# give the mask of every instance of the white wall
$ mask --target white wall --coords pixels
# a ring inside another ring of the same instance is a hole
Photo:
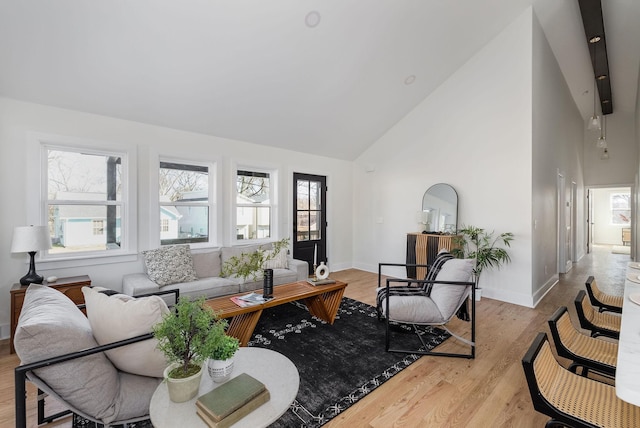
[[[27,132],[36,132],[118,143],[137,149],[138,171],[138,251],[155,246],[156,238],[153,233],[158,227],[149,225],[149,218],[157,217],[157,208],[149,191],[155,178],[158,156],[163,155],[199,160],[218,160],[222,168],[222,189],[234,188],[231,182],[233,164],[237,162],[276,168],[281,179],[278,191],[278,205],[282,217],[277,238],[291,236],[292,221],[292,175],[294,171],[328,176],[328,254],[333,270],[351,267],[352,248],[350,240],[343,237],[352,235],[352,170],[350,162],[198,134],[84,113],[0,98],[0,173],[3,203],[0,209],[0,270],[3,274],[0,283],[0,292],[5,297],[0,300],[0,337],[8,337],[9,311],[9,289],[28,269],[26,254],[10,254],[13,227],[27,224],[27,203],[39,195],[27,192],[26,179],[38,166],[27,157]],[[122,274],[141,271],[143,263],[139,260],[131,263],[110,264],[54,269],[38,269],[38,273],[46,276],[53,275],[60,277],[89,273],[94,284],[120,290]],[[228,214],[222,221],[222,243],[229,244],[233,229]],[[224,196],[223,205],[232,196]]]
[[[538,302],[558,278],[558,175],[563,174],[565,187],[562,191],[565,195],[571,191],[572,182],[576,182],[577,192],[575,204],[577,221],[574,227],[576,234],[577,260],[585,253],[584,207],[585,203],[582,152],[582,141],[584,122],[574,102],[568,87],[552,51],[537,19],[534,14],[533,25],[533,115],[532,160],[533,164],[532,183],[532,199],[531,204],[533,220],[530,226],[532,231],[532,293],[534,302]]]
[[[441,182],[452,184],[459,196],[459,224],[480,226],[498,232],[512,232],[516,235],[511,249],[512,263],[497,271],[484,272],[481,279],[484,295],[531,306],[531,132],[532,100],[531,9],[516,20],[355,161],[354,174],[354,267],[375,272],[379,262],[405,262],[406,233],[418,231],[415,212],[420,209],[423,195],[429,186]]]

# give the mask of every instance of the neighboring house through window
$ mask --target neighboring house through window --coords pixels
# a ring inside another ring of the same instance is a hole
[[[262,171],[245,168],[238,168],[236,175],[236,240],[261,239],[271,238],[273,234],[272,226],[275,222],[274,218],[274,206],[273,201],[275,197],[273,190],[275,186],[274,173],[269,171]]]
[[[211,181],[213,177],[209,165],[202,165],[190,162],[161,160],[159,171],[160,234],[161,245],[192,243],[208,243],[211,239],[211,215],[215,212],[209,191],[214,187]]]

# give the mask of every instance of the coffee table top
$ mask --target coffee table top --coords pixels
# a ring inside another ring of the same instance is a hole
[[[251,347],[241,347],[234,356],[234,366],[232,378],[244,372],[263,382],[266,386],[270,393],[270,400],[249,414],[232,426],[234,428],[246,428],[266,427],[283,415],[297,395],[299,384],[299,376],[297,368],[288,358],[277,352],[267,349]],[[196,398],[183,403],[175,403],[170,401],[166,383],[162,382],[158,387],[152,397],[150,404],[150,418],[155,428],[192,427],[208,427],[196,413]],[[199,396],[221,385],[213,382],[206,371],[203,373],[198,396]]]

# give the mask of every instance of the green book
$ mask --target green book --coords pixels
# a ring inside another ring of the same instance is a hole
[[[219,421],[213,420],[210,415],[204,412],[201,407],[196,406],[196,414],[206,423],[208,427],[215,428],[227,428],[234,424],[247,415],[262,405],[270,400],[270,395],[269,391],[265,389],[265,390],[245,404],[224,418]]]
[[[230,380],[209,392],[202,395],[196,401],[197,408],[206,413],[213,421],[219,421],[226,417],[246,404],[267,389],[264,384],[246,373],[243,373],[238,376]]]

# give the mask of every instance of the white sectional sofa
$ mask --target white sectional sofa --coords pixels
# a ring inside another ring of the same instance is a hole
[[[123,293],[133,296],[165,290],[179,289],[180,295],[195,298],[203,297],[210,298],[243,292],[249,292],[263,288],[263,282],[261,274],[256,281],[251,276],[245,279],[234,276],[222,277],[221,272],[223,264],[231,257],[261,249],[270,248],[269,244],[265,245],[253,245],[230,247],[222,247],[218,249],[190,250],[195,277],[191,280],[164,285],[160,285],[152,280],[146,272],[128,274],[123,277]],[[274,267],[273,286],[308,279],[308,262],[298,260],[286,255],[285,267]]]

